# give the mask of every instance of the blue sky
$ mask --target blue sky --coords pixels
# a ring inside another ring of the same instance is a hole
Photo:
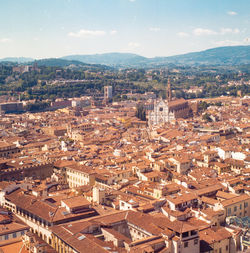
[[[0,58],[15,56],[21,56],[37,58],[58,57],[73,54],[89,54],[113,52],[127,52],[136,53],[147,57],[166,56],[202,50],[219,46],[236,45],[250,45],[250,0],[244,0],[0,0]]]

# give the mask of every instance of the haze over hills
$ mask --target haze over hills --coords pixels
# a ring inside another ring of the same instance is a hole
[[[147,58],[136,54],[128,53],[109,53],[89,55],[70,55],[59,58],[56,58],[37,60],[38,65],[56,66],[57,63],[59,67],[60,66],[67,66],[73,64],[77,65],[84,64],[98,64],[116,67],[133,67],[137,68],[144,67],[156,67],[165,66],[170,64],[181,65],[235,65],[250,64],[250,46],[229,46],[223,47],[214,48],[198,52],[194,52],[185,54],[167,57],[161,57]],[[5,58],[0,60],[1,61],[8,61],[12,62],[25,63],[34,61],[34,59],[22,57],[18,58]]]
[[[62,59],[71,60],[75,60],[87,63],[94,64],[101,64],[108,65],[117,66],[121,65],[126,66],[143,64],[148,61],[148,58],[136,54],[128,53],[104,53],[104,54],[84,55],[71,55],[63,57],[62,58]]]
[[[233,65],[250,64],[250,46],[228,46],[226,47],[222,47],[214,48],[206,50],[200,52],[196,52],[179,55],[168,57],[158,57],[151,59],[151,62],[162,63],[168,62],[179,65],[179,64],[188,65],[225,65]]]
[[[233,65],[250,64],[250,46],[229,46],[227,47],[222,47],[214,48],[202,51],[167,57],[160,57],[148,58],[140,56],[135,54],[119,53],[111,53],[91,55],[74,55],[62,57],[62,59],[72,60],[76,60],[81,61],[87,63],[95,63],[115,66],[122,67],[153,67],[162,66],[170,64],[183,65]]]
[[[21,57],[8,57],[0,59],[0,62],[12,62],[21,63],[25,63],[30,62],[35,60],[33,58]]]
[[[74,60],[67,60],[59,58],[49,58],[47,59],[43,59],[32,61],[34,64],[34,62],[39,66],[59,67],[66,67],[70,65],[81,66],[81,67],[86,66],[97,66],[99,65],[86,63],[80,61]],[[107,66],[102,66],[105,67],[107,68]]]
[[[95,69],[100,71],[102,70],[113,69],[111,66],[98,64],[93,64],[85,63],[80,61],[72,60],[66,60],[59,58],[52,58],[35,60],[30,58],[24,58],[24,59],[21,63],[20,61],[18,62],[14,60],[18,58],[6,58],[10,60],[0,60],[0,62],[2,61],[3,63],[8,64],[14,65],[15,63],[24,64],[32,64],[36,63],[38,67],[44,66],[49,67],[67,67],[73,65],[71,66],[79,67],[82,69]]]

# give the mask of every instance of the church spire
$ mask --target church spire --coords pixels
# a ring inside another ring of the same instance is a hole
[[[168,78],[168,83],[166,95],[168,103],[169,102],[173,99],[172,98],[171,87],[170,78]]]

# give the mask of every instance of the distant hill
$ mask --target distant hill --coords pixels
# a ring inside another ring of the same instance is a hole
[[[77,65],[75,66],[83,65],[87,65],[84,63],[79,61],[73,60],[71,61],[62,59],[54,58],[50,58],[46,59],[37,60],[33,61],[36,62],[38,66],[56,67],[65,67],[71,65]]]
[[[141,64],[143,64],[149,60],[145,57],[134,54],[128,53],[106,53],[104,54],[84,55],[73,55],[62,57],[61,59],[71,60],[75,60],[91,64],[102,64],[112,66],[131,67],[138,66]]]
[[[21,63],[25,63],[33,61],[35,59],[23,57],[7,57],[5,58],[0,59],[0,62],[10,62]]]
[[[5,58],[2,62],[0,59],[0,64],[2,64],[10,66],[15,66],[17,63],[23,65],[33,65],[35,62],[39,68],[43,66],[48,67],[61,67],[61,68],[65,67],[76,68],[80,68],[83,70],[102,71],[109,70],[113,70],[113,67],[105,65],[97,64],[90,64],[75,60],[69,60],[57,58],[52,58],[35,60],[30,58],[24,58],[27,59],[31,59],[31,61],[23,62],[18,62],[14,60],[19,58]],[[9,59],[13,60],[9,62]]]
[[[181,64],[184,65],[233,65],[250,64],[250,46],[229,46],[227,47],[221,47],[209,49],[204,51],[185,54],[175,56],[167,57],[158,57],[150,59],[151,64],[162,64],[171,63],[179,65]]]
[[[214,48],[202,51],[167,57],[161,57],[147,58],[136,54],[128,53],[111,53],[88,55],[70,55],[59,58],[55,58],[36,60],[38,66],[54,66],[63,67],[71,65],[80,66],[88,66],[88,64],[93,67],[95,63],[95,67],[108,68],[107,66],[127,68],[133,67],[138,68],[147,68],[167,66],[184,65],[192,66],[207,65],[218,65],[229,66],[250,64],[250,46],[229,46],[227,47],[222,47]],[[22,57],[18,58],[11,57],[9,58],[0,59],[0,61],[24,63],[32,63],[34,59]]]
[[[103,64],[111,66],[122,67],[152,67],[163,66],[171,64],[180,65],[233,65],[250,64],[250,46],[229,46],[227,47],[221,47],[210,49],[204,51],[191,53],[167,57],[159,57],[149,58],[143,57],[139,55],[126,53],[110,53],[90,55],[72,55],[63,57],[60,59],[75,60],[87,63],[96,64]]]
[[[107,70],[111,70],[112,68],[112,67],[104,65],[98,64],[93,64],[85,63],[80,61],[74,60],[68,60],[57,58],[50,58],[46,59],[36,60],[32,62],[29,63],[32,64],[36,63],[38,67],[44,66],[49,67],[78,67],[82,69],[83,70],[102,71]]]

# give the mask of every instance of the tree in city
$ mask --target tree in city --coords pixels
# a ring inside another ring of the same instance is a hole
[[[137,103],[136,112],[135,116],[141,120],[144,121],[146,121],[146,111],[143,105],[144,104],[139,103],[138,105]]]

